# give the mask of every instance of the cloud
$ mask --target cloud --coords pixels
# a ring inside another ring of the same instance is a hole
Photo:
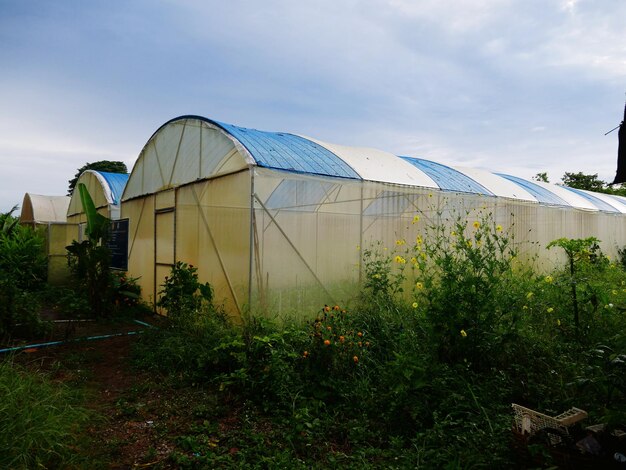
[[[0,158],[14,174],[29,168],[28,189],[37,193],[37,185],[53,194],[64,193],[67,179],[86,161],[102,158],[132,162],[154,130],[170,118],[183,114],[197,114],[257,129],[288,131],[346,145],[368,146],[448,163],[484,167],[528,177],[545,170],[561,174],[565,171],[599,172],[604,179],[613,177],[617,138],[602,135],[621,121],[624,79],[626,75],[626,42],[621,19],[626,17],[626,3],[585,1],[441,0],[363,0],[300,2],[269,0],[262,4],[241,0],[222,2],[201,0],[58,2],[0,2],[0,62],[4,67],[0,82]],[[21,195],[26,184],[13,176],[0,186]],[[4,192],[0,194],[0,209],[14,202]]]

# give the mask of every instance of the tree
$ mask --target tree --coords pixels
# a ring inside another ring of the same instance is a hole
[[[606,182],[598,178],[598,174],[588,175],[581,172],[575,173],[566,172],[562,178],[563,185],[573,188],[598,192],[606,192],[605,190]]]
[[[540,172],[536,174],[536,175],[532,177],[533,180],[546,183],[549,183],[547,172]]]
[[[117,161],[107,161],[105,160],[92,163],[87,163],[78,169],[73,179],[69,180],[68,195],[72,195],[78,179],[83,172],[87,170],[92,170],[115,173],[128,173],[127,167],[123,162]]]

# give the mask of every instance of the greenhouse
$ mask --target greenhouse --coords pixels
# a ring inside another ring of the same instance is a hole
[[[138,277],[146,300],[155,302],[160,287],[176,260],[197,266],[200,280],[210,282],[215,287],[215,299],[236,317],[251,312],[279,316],[332,303],[343,303],[355,295],[363,273],[362,252],[370,246],[393,251],[398,240],[413,240],[431,224],[448,223],[459,216],[471,221],[491,213],[494,222],[507,228],[526,256],[538,254],[547,265],[561,260],[555,250],[544,250],[549,242],[560,237],[580,238],[594,236],[601,240],[604,252],[613,254],[626,244],[626,199],[532,181],[476,169],[455,168],[419,158],[399,156],[379,150],[336,145],[293,134],[243,128],[197,116],[183,116],[167,122],[152,135],[140,153],[122,195],[121,218],[128,219],[128,270],[133,277]]]
[[[20,224],[35,227],[38,225],[46,225],[50,223],[59,223],[66,222],[67,218],[67,212],[70,201],[70,196],[52,196],[38,195],[30,193],[26,193],[23,199],[20,217]]]
[[[122,193],[130,175],[121,173],[114,173],[91,170],[85,170],[79,177],[76,183],[76,188],[80,184],[84,184],[90,194],[95,206],[99,213],[113,220],[120,219],[120,201]],[[86,222],[86,218],[80,197],[79,190],[74,190],[67,211],[67,221],[70,223],[76,223],[81,224]]]

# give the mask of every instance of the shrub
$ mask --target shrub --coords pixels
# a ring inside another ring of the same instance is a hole
[[[33,298],[32,293],[42,288],[46,279],[47,265],[47,258],[45,252],[45,241],[39,232],[17,224],[17,219],[13,218],[10,212],[0,215],[0,336],[11,334],[18,323],[23,324],[28,328],[36,329],[39,325],[37,303]]]
[[[198,281],[197,268],[184,262],[178,261],[172,268],[170,275],[166,277],[162,289],[159,293],[161,297],[157,302],[157,306],[165,308],[171,320],[175,321],[179,320],[186,321],[186,317],[198,315],[204,307],[210,307],[213,299],[213,292],[211,287],[208,283],[202,284]]]
[[[515,272],[514,261],[517,256],[517,250],[510,237],[502,227],[494,222],[491,213],[478,213],[471,224],[466,221],[473,217],[469,212],[463,217],[458,217],[450,224],[429,225],[423,237],[418,235],[410,253],[414,272],[414,306],[422,311],[440,360],[451,363],[467,362],[475,369],[491,367],[504,344],[513,340],[517,332],[522,295],[520,291],[529,276],[528,272]]]

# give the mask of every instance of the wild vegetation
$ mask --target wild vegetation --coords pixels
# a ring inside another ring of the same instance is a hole
[[[341,465],[406,468],[422,466],[428,468],[513,467],[520,457],[510,449],[511,403],[515,402],[556,415],[572,406],[587,409],[593,421],[619,425],[626,423],[624,309],[626,297],[626,272],[602,254],[595,239],[554,241],[552,249],[564,248],[569,262],[553,273],[539,275],[528,266],[517,263],[517,249],[504,228],[494,223],[490,214],[478,214],[473,222],[469,213],[449,226],[431,226],[414,240],[397,239],[394,251],[376,247],[364,250],[365,278],[363,294],[349,306],[326,305],[303,320],[280,325],[259,318],[235,327],[210,304],[191,303],[174,328],[164,328],[143,336],[137,350],[137,366],[172,377],[219,390],[218,400],[253,410],[256,422],[269,420],[271,436],[284,444],[263,452],[282,465],[298,467]],[[260,450],[230,454],[231,440],[219,441],[217,429],[206,424],[181,437],[178,450],[170,457],[184,468],[209,468],[215,465],[254,465]],[[193,287],[194,272],[187,269],[188,276],[174,276]],[[163,291],[165,300],[173,289],[169,284]]]
[[[213,302],[211,286],[199,283],[196,268],[179,261],[162,287],[159,304],[169,315],[141,335],[134,347],[134,367],[153,378],[145,387],[158,390],[162,411],[170,424],[175,414],[184,415],[184,424],[159,429],[160,437],[170,443],[164,456],[151,449],[142,464],[155,468],[417,468],[520,467],[520,456],[510,447],[512,402],[555,415],[573,406],[589,411],[590,422],[616,427],[626,424],[626,260],[611,260],[603,255],[598,239],[555,240],[548,249],[563,251],[563,266],[549,273],[539,273],[532,265],[518,261],[517,245],[506,228],[495,223],[490,213],[465,213],[443,225],[433,224],[397,240],[393,248],[376,245],[363,249],[363,292],[347,305],[326,305],[281,324],[260,317],[234,324]],[[140,414],[136,395],[117,402],[118,414]],[[28,375],[5,364],[0,370],[4,381]],[[54,433],[21,449],[44,448],[47,442],[60,442]],[[72,466],[71,458],[59,450],[50,465]],[[193,392],[193,398],[172,412],[172,402]],[[23,462],[25,449],[13,452],[11,462]],[[36,395],[22,392],[20,399],[34,403]]]

